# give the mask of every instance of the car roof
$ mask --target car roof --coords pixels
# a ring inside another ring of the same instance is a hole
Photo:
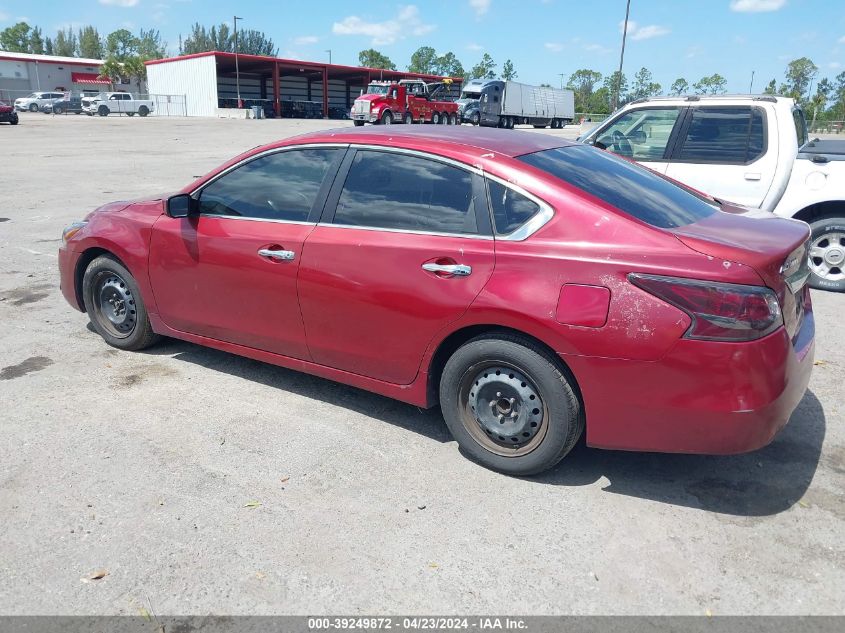
[[[394,146],[410,145],[417,146],[422,142],[433,145],[430,150],[440,146],[444,149],[476,150],[486,152],[493,152],[510,157],[577,144],[572,141],[546,134],[523,131],[492,128],[437,125],[391,125],[389,126],[370,126],[358,128],[341,128],[309,133],[285,140],[278,145],[320,142],[349,143]]]

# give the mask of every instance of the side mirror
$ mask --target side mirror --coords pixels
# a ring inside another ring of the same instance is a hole
[[[169,198],[166,202],[166,211],[169,216],[173,218],[184,218],[198,213],[198,203],[188,194],[178,194]]]

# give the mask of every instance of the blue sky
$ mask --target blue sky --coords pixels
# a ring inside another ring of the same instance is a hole
[[[60,26],[93,23],[103,34],[118,28],[158,28],[175,54],[180,33],[185,36],[195,20],[208,25],[231,20],[234,6],[245,27],[262,30],[275,41],[281,56],[325,61],[331,48],[333,62],[357,65],[357,52],[371,46],[388,55],[400,69],[406,66],[413,50],[427,44],[441,53],[452,50],[468,69],[487,51],[500,67],[507,57],[513,61],[522,82],[560,84],[559,74],[568,75],[584,66],[608,74],[618,65],[625,0],[469,0],[394,2],[382,0],[295,2],[192,0],[76,0],[72,2],[15,2],[0,0],[0,29],[22,19],[41,26],[49,36]],[[716,71],[727,78],[730,92],[746,92],[754,70],[756,91],[774,77],[781,81],[788,60],[808,55],[820,68],[819,77],[833,77],[845,70],[845,3],[841,0],[632,0],[629,35],[624,68],[628,77],[645,65],[665,87],[681,75],[691,82]]]

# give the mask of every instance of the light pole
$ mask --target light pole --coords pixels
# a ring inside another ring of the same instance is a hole
[[[327,54],[328,52],[329,61],[329,65],[333,64],[332,63],[332,50],[330,49],[326,49]]]
[[[239,79],[238,44],[238,35],[237,24],[238,20],[242,20],[244,19],[237,16],[233,16],[234,26],[234,50],[235,56],[236,76],[237,106],[240,110],[243,106],[240,92]]]
[[[616,84],[614,92],[612,110],[615,111],[618,105],[619,97],[619,93],[621,89],[622,72],[627,31],[630,9],[630,0],[627,0],[626,10],[626,14],[623,29],[623,35],[620,59],[618,75],[616,79]]]
[[[563,90],[564,86],[564,82],[563,84],[565,74],[563,73],[559,73],[560,78],[561,90]]]

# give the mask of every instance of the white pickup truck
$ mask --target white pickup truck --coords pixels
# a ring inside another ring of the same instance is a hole
[[[82,111],[90,116],[96,115],[107,116],[112,113],[123,113],[133,117],[136,113],[143,118],[154,110],[152,100],[139,99],[130,93],[122,92],[108,92],[83,99]]]
[[[803,111],[789,98],[760,95],[729,96],[658,97],[636,101],[619,110],[579,140],[633,159],[658,172],[714,197],[809,223],[812,231],[810,253],[811,285],[816,288],[845,292],[845,140],[809,140]]]

